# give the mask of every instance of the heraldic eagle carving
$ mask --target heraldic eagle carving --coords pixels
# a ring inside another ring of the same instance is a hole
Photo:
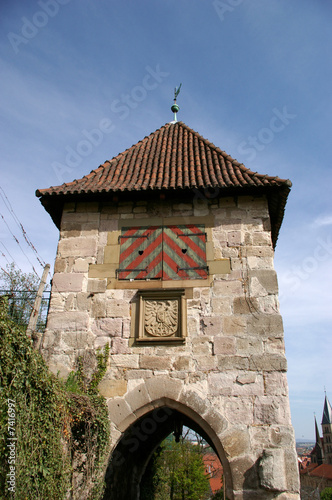
[[[178,326],[178,300],[167,300],[163,301],[161,300],[155,301],[147,300],[145,303],[145,329],[147,333],[153,336],[165,337],[173,335],[177,332]]]

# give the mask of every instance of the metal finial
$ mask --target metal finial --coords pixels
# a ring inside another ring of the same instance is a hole
[[[171,110],[174,114],[174,122],[178,121],[177,120],[177,113],[179,110],[180,109],[176,102],[177,98],[178,94],[179,95],[182,84],[181,82],[179,86],[179,87],[174,89],[174,103],[171,108]]]

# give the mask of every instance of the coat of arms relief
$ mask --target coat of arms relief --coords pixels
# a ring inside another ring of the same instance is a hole
[[[145,312],[144,325],[146,333],[155,337],[168,337],[175,334],[178,329],[178,319],[179,315],[178,306],[178,299],[173,300],[146,300],[145,305]]]
[[[163,343],[168,342],[183,342],[186,335],[186,306],[185,291],[182,289],[173,289],[169,290],[153,290],[139,291],[138,318],[136,334],[136,340],[139,341]]]

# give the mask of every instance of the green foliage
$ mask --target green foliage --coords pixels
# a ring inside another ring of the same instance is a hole
[[[321,495],[321,500],[332,500],[332,489],[331,487],[327,487],[321,492],[320,497]]]
[[[200,448],[185,440],[183,440],[178,443],[173,440],[166,439],[161,445],[159,450],[154,454],[151,465],[150,477],[141,493],[142,500],[199,500],[206,499],[210,490],[208,477],[205,474],[205,469]]]
[[[37,293],[39,285],[39,277],[34,273],[24,273],[20,270],[16,268],[15,264],[11,263],[6,266],[6,269],[0,269],[0,295],[8,297],[8,313],[13,320],[18,324],[27,327],[29,320]],[[44,298],[41,305],[41,313],[38,319],[37,327],[39,331],[43,331],[45,324],[45,319],[48,303]]]
[[[15,500],[28,499],[32,498],[37,500],[64,499],[68,491],[72,490],[73,498],[80,498],[79,492],[84,489],[89,489],[91,499],[95,500],[101,497],[103,489],[103,467],[108,454],[109,432],[108,412],[104,399],[97,394],[97,384],[105,372],[109,351],[98,352],[97,367],[93,372],[89,383],[85,388],[78,374],[71,374],[67,383],[69,392],[63,383],[50,373],[41,355],[33,349],[32,340],[27,337],[23,329],[8,317],[8,302],[0,297],[0,499],[9,498],[6,481],[6,475],[9,471],[10,450],[7,443],[15,443],[14,469],[15,467],[15,493],[9,497]],[[10,419],[15,425],[9,425]],[[80,391],[73,391],[76,386]]]

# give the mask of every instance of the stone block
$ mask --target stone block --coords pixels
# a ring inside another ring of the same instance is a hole
[[[98,336],[118,337],[122,337],[122,320],[119,318],[102,318],[95,320],[92,324],[91,329],[94,334]]]
[[[284,454],[283,450],[277,449],[271,450],[264,450],[264,451],[259,463],[259,474],[261,487],[271,491],[282,491],[287,489],[286,482],[286,474],[284,458]]]
[[[210,339],[209,338],[201,337],[197,337],[192,339],[192,350],[193,354],[211,354],[212,352],[212,343]]]
[[[109,337],[99,336],[97,337],[96,337],[94,341],[94,345],[95,349],[101,348],[105,347],[105,346],[110,344],[110,339]]]
[[[80,259],[76,259],[73,268],[73,272],[78,273],[87,273],[89,268],[89,263],[86,259],[78,258]]]
[[[277,275],[274,269],[269,270],[250,270],[248,274],[248,278],[250,279],[256,278],[262,286],[267,292],[269,294],[278,294],[278,288]]]
[[[269,398],[262,397],[258,397],[255,401],[254,408],[254,425],[267,425],[265,426],[276,425],[278,422],[278,406],[277,402],[269,400]]]
[[[107,264],[117,264],[119,263],[120,251],[120,245],[116,244],[117,245],[106,246],[104,250],[104,263]]]
[[[251,397],[232,397],[225,402],[224,411],[225,418],[231,423],[237,425],[242,425],[251,426],[253,422],[253,403]]]
[[[84,350],[89,347],[93,348],[94,342],[95,337],[89,332],[85,331],[79,331],[75,330],[73,331],[66,331],[62,333],[62,337],[61,341],[62,345],[63,343],[67,346],[76,350]]]
[[[235,297],[233,303],[233,310],[234,314],[244,314],[246,315],[254,313],[258,310],[259,305],[257,299],[251,296],[246,296],[248,297],[241,296],[243,297]]]
[[[197,370],[207,371],[207,372],[215,369],[217,364],[216,356],[208,355],[197,355],[196,354],[195,359],[197,366]]]
[[[182,370],[186,371],[191,370],[192,366],[192,358],[189,356],[180,356],[174,361],[173,365],[173,369],[176,370],[180,371]]]
[[[78,292],[82,291],[83,285],[83,280],[84,276],[80,273],[56,273],[53,277],[52,283],[52,287],[55,291],[60,292]]]
[[[49,314],[48,319],[48,330],[73,331],[72,335],[74,336],[76,332],[81,331],[87,330],[89,322],[89,316],[87,312],[79,311],[69,311],[67,312],[54,312]]]
[[[282,317],[278,314],[273,315],[267,314],[256,314],[255,316],[251,315],[248,319],[248,334],[262,335],[266,337],[269,337],[273,335],[278,336],[283,333],[283,326]]]
[[[120,431],[125,431],[128,424],[134,422],[136,418],[127,402],[123,399],[119,397],[109,399],[107,403],[110,421],[114,423],[118,427]]]
[[[295,448],[289,448],[285,450],[284,457],[285,462],[286,482],[288,490],[293,491],[299,491],[300,487],[299,473],[298,466],[298,459]]]
[[[170,357],[161,356],[145,355],[143,353],[140,357],[140,367],[144,369],[159,370],[166,370],[171,369],[172,363],[172,361]]]
[[[127,381],[123,380],[116,380],[104,379],[99,383],[98,387],[100,394],[106,398],[113,398],[119,396],[119,397],[124,395],[127,391]]]
[[[259,483],[258,470],[256,462],[253,457],[249,456],[245,456],[231,461],[230,464],[233,482],[233,490],[243,490],[252,489],[254,490],[259,488]]]
[[[232,337],[214,337],[213,348],[213,353],[214,355],[218,354],[227,355],[235,355],[236,353],[235,339]]]
[[[113,338],[111,342],[111,353],[114,354],[128,354],[132,351],[131,350],[128,345],[128,341],[127,339],[119,338]]]
[[[60,240],[58,247],[58,255],[63,258],[72,256],[73,257],[95,257],[97,254],[97,239],[89,237],[78,237],[74,238],[69,238]]]
[[[236,350],[237,354],[242,355],[252,355],[263,354],[264,346],[262,340],[259,338],[251,336],[248,336],[244,337],[240,337],[236,338]]]
[[[137,370],[133,369],[131,370],[126,370],[125,375],[125,376],[127,380],[131,380],[133,379],[135,380],[144,379],[144,380],[152,377],[153,375],[153,371],[151,370]]]
[[[102,293],[106,291],[107,283],[107,279],[88,279],[87,291],[90,293]]]
[[[95,318],[101,318],[106,317],[106,302],[104,299],[97,297],[99,296],[94,296],[92,300],[92,317]]]
[[[286,373],[276,372],[270,372],[264,374],[265,386],[265,394],[275,396],[275,395],[288,396],[288,386]]]
[[[67,261],[66,259],[57,257],[55,261],[54,268],[54,274],[61,273],[65,272],[67,267]]]
[[[240,374],[236,377],[236,382],[241,385],[250,384],[252,384],[256,382],[256,374],[251,372],[246,373]]]
[[[237,356],[227,355],[229,356],[221,355],[217,355],[213,358],[217,360],[216,365],[218,369],[225,370],[249,370],[249,361],[248,357],[244,356]]]
[[[202,318],[201,323],[204,335],[212,337],[220,335],[222,331],[222,318],[219,316],[206,316]]]
[[[183,384],[180,380],[172,379],[165,377],[161,377],[155,376],[152,378],[147,379],[145,383],[150,397],[152,401],[156,401],[161,398],[166,397],[174,401],[178,401]]]
[[[223,332],[225,335],[236,336],[240,336],[246,333],[247,327],[247,318],[248,317],[239,315],[237,316],[228,316],[222,318],[222,322],[223,326],[222,328]]]
[[[232,301],[231,297],[222,297],[218,298],[212,298],[211,302],[212,308],[212,312],[216,314],[224,315],[231,315],[232,311],[231,305]]]
[[[277,354],[269,354],[265,353],[262,355],[250,355],[250,370],[259,371],[265,371],[269,372],[278,371],[287,371],[287,362],[285,356]]]
[[[111,366],[121,367],[126,368],[131,368],[138,369],[139,367],[139,355],[133,354],[113,354],[115,355],[111,355]]]
[[[258,246],[260,245],[264,246],[265,245],[270,246],[272,245],[271,236],[270,232],[265,231],[263,232],[258,232],[256,231],[252,233],[252,241],[254,246]]]
[[[234,380],[235,376],[234,372],[212,372],[208,374],[209,393],[214,396],[230,396],[232,393],[234,384]]]
[[[128,301],[124,300],[117,300],[111,299],[107,301],[107,316],[110,317],[119,317],[123,318],[131,316],[130,315],[129,305]]]
[[[215,296],[219,296],[223,297],[228,296],[232,297],[243,294],[242,282],[239,280],[234,281],[228,280],[225,280],[221,281],[216,281],[214,282],[213,291]]]
[[[222,436],[222,441],[224,450],[227,458],[231,457],[233,459],[242,455],[247,455],[250,450],[250,445],[249,434],[247,430],[237,428],[233,428]]]
[[[131,408],[133,412],[134,412],[151,402],[151,399],[147,389],[145,383],[142,383],[129,392],[126,397],[126,401]]]

